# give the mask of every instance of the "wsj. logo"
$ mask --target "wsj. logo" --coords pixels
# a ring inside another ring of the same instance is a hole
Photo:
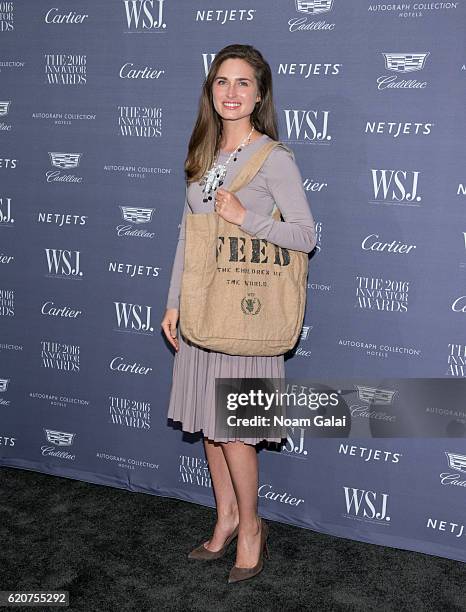
[[[216,54],[214,53],[202,53],[203,63],[205,76],[207,77],[210,67],[214,59]]]
[[[394,205],[419,206],[422,196],[417,194],[419,176],[420,172],[415,171],[377,169],[371,169],[374,200],[369,203],[382,203]]]
[[[0,225],[14,224],[14,219],[11,215],[11,198],[7,197],[0,197]]]
[[[311,142],[321,142],[330,141],[332,138],[328,131],[328,125],[329,111],[307,110],[284,109],[285,115],[287,134],[287,138],[291,141],[293,130],[296,141]]]
[[[166,25],[163,20],[163,16],[164,0],[124,0],[127,25],[128,31],[135,32],[160,32],[166,29]]]
[[[425,62],[430,53],[429,52],[421,53],[391,53],[382,53],[385,61],[385,68],[397,74],[393,75],[384,75],[377,78],[377,86],[378,90],[390,89],[394,88],[399,89],[424,89],[427,85],[427,81],[418,81],[415,79],[398,79],[398,75],[422,70],[425,66]]]
[[[282,449],[283,453],[288,456],[293,456],[302,458],[308,456],[308,450],[304,447],[305,439],[305,428],[297,427],[288,427],[287,430],[287,440]]]
[[[114,301],[118,328],[123,331],[128,331],[138,333],[149,334],[153,333],[154,329],[151,323],[151,316],[152,306],[143,305],[120,302],[115,302]]]
[[[377,523],[381,525],[387,524],[391,519],[387,512],[387,508],[388,494],[368,490],[368,491],[356,488],[351,488],[344,486],[346,509],[345,517],[350,519]]]
[[[0,117],[6,116],[8,114],[11,101],[0,101]]]
[[[76,251],[57,249],[53,248],[53,249],[46,248],[45,250],[47,259],[48,272],[48,276],[64,277],[69,278],[78,278],[84,276],[80,268],[80,251]]]

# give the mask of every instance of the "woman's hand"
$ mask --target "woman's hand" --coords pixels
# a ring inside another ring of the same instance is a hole
[[[246,213],[246,209],[239,200],[233,193],[221,188],[218,188],[216,194],[215,211],[227,221],[239,225],[243,223]]]
[[[179,314],[178,309],[174,308],[169,308],[171,309],[166,309],[165,315],[161,323],[161,326],[169,342],[175,349],[177,352],[179,349],[179,341],[177,337],[177,332],[176,328],[178,320]]]

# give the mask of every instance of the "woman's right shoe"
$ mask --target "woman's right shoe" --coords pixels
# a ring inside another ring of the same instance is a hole
[[[231,568],[229,576],[228,583],[233,583],[249,579],[259,574],[263,568],[263,562],[264,554],[267,559],[270,558],[267,541],[269,533],[269,526],[261,517],[261,530],[260,534],[261,542],[261,552],[257,564],[251,568],[246,568],[238,567],[235,565]]]
[[[202,544],[194,549],[188,554],[188,558],[192,559],[201,560],[212,560],[217,559],[223,557],[227,549],[230,544],[238,535],[239,524],[230,536],[226,540],[223,547],[217,551],[210,551]]]

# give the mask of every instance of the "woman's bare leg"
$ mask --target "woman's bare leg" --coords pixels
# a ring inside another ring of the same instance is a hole
[[[260,523],[257,513],[258,473],[258,463],[257,452],[254,446],[237,441],[235,442],[221,443],[233,484],[239,509],[239,528],[236,561],[237,567],[255,567],[260,554]]]
[[[238,504],[227,463],[220,443],[204,438],[204,445],[216,501],[217,517],[217,521],[213,536],[204,546],[211,551],[217,551],[222,548],[226,540],[238,524],[239,518]]]

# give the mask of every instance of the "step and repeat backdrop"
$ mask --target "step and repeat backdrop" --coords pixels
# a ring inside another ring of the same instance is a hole
[[[226,44],[245,43],[256,46],[271,65],[281,140],[294,150],[317,227],[318,244],[310,259],[307,312],[299,344],[285,358],[287,377],[316,382],[344,376],[349,427],[337,438],[290,424],[286,444],[260,450],[259,510],[264,517],[334,535],[466,561],[466,493],[465,394],[445,394],[441,383],[466,378],[466,181],[464,160],[466,56],[464,44],[465,2],[371,2],[364,0],[248,0],[244,2],[160,0],[0,0],[0,464],[215,506],[201,435],[186,434],[166,419],[174,354],[160,331],[184,202],[184,162],[203,81],[215,54]],[[432,427],[416,436],[416,420],[427,417]],[[413,396],[402,379],[424,379]]]

